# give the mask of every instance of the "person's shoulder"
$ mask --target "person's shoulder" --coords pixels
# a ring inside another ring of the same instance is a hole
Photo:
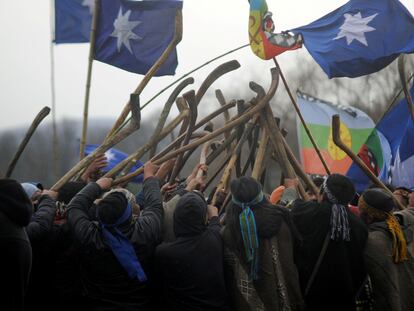
[[[292,210],[291,208],[292,216],[307,216],[309,217],[319,215],[317,214],[329,213],[329,207],[327,204],[315,202],[316,201],[310,201],[296,200],[294,203]]]

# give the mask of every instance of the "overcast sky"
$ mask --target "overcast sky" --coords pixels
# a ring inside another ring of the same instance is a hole
[[[0,63],[0,130],[8,127],[27,126],[42,107],[51,105],[50,62],[50,0],[36,1],[29,0],[11,1],[1,0],[0,7],[0,40],[1,44]],[[185,73],[209,59],[236,47],[248,43],[248,25],[249,6],[247,0],[185,0],[183,10],[184,28],[182,41],[178,47],[179,64],[175,76],[153,78],[143,93],[140,101],[143,103],[159,90]],[[54,46],[57,115],[58,121],[64,118],[82,118],[89,44],[65,44]],[[89,112],[91,117],[117,117],[131,94],[143,77],[96,61],[93,65],[93,73]],[[273,13],[277,31],[285,30],[306,24],[322,16],[347,2],[342,0],[291,0],[287,1],[267,0],[269,8]],[[202,69],[192,76],[197,80],[194,85],[196,89],[208,73],[221,63],[235,58],[241,63],[242,68],[220,79],[212,89],[221,88],[226,95],[226,90],[246,85],[248,81],[263,73],[264,80],[268,78],[268,68],[272,67],[272,61],[264,61],[256,57],[248,47]],[[282,67],[297,66],[300,70],[300,65],[293,62],[295,55],[307,54],[306,48],[300,50],[286,53],[278,58]],[[168,93],[143,111],[142,117],[146,118],[163,105]],[[414,0],[401,0],[410,12],[414,13]]]

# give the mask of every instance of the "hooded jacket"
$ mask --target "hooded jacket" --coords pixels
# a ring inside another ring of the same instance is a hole
[[[206,225],[207,205],[204,199],[197,193],[188,193],[181,197],[177,204],[174,214],[174,231],[176,238],[175,242],[164,243],[157,247],[156,254],[156,263],[157,279],[163,296],[164,310],[186,311],[205,310],[228,310],[223,272],[223,245],[220,235],[219,217],[213,217]]]
[[[31,266],[32,254],[31,246],[24,227],[28,225],[32,212],[32,205],[20,184],[13,180],[9,179],[0,179],[0,247],[1,251],[0,262],[0,289],[0,298],[2,309],[7,310],[24,310],[24,298],[28,284]]]
[[[161,194],[158,179],[151,177],[144,181],[143,188],[146,208],[138,218],[119,227],[123,234],[128,238],[135,250],[138,258],[149,280],[142,283],[135,279],[130,279],[127,273],[120,264],[115,256],[105,243],[99,222],[91,218],[88,210],[93,204],[94,200],[98,198],[102,192],[101,188],[95,183],[90,183],[73,198],[68,207],[68,224],[76,242],[79,246],[81,265],[81,276],[85,293],[91,304],[88,309],[97,310],[152,310],[153,296],[152,286],[153,270],[152,264],[155,247],[160,243],[162,234],[162,218],[163,214]]]

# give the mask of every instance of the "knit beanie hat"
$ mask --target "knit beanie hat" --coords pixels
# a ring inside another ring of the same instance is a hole
[[[368,214],[373,219],[376,221],[385,221],[389,232],[392,238],[392,256],[395,263],[400,263],[407,260],[407,243],[397,218],[392,213],[392,212],[396,205],[393,197],[382,189],[378,188],[374,188],[368,190],[363,193],[359,200],[358,205],[361,211]]]
[[[108,225],[116,223],[117,221],[123,214],[128,205],[128,202],[124,194],[120,192],[112,192],[107,195],[98,203],[97,207],[97,211],[98,219],[103,223]]]
[[[23,226],[27,226],[30,221],[33,207],[31,202],[23,188],[20,183],[14,180],[10,179],[0,179],[0,211],[5,214],[8,218],[18,225]]]
[[[21,185],[29,198],[30,199],[32,199],[33,195],[38,191],[40,191],[41,190],[34,185],[34,184],[27,182],[23,183],[21,183]]]
[[[355,188],[352,182],[347,177],[340,174],[331,174],[326,180],[325,184],[329,190],[331,194],[335,197],[338,202],[343,205],[347,205],[351,201],[355,195]]]
[[[68,204],[75,195],[86,186],[86,183],[82,181],[70,181],[65,184],[58,190],[58,194],[57,201],[62,202],[66,204]]]

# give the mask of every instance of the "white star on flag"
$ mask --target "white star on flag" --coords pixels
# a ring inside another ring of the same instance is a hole
[[[129,21],[130,13],[131,15],[131,10],[128,10],[123,16],[122,11],[122,6],[119,11],[118,15],[113,24],[114,26],[114,31],[110,36],[117,38],[117,48],[119,53],[123,44],[132,55],[132,51],[129,40],[136,40],[143,39],[131,31],[142,22],[140,21]]]
[[[87,6],[89,7],[89,11],[91,15],[93,15],[95,3],[95,0],[83,0],[82,5],[83,6]]]
[[[110,150],[109,150],[105,153],[106,159],[107,157],[107,162],[109,162],[116,158],[116,155]]]
[[[343,24],[340,28],[340,33],[333,39],[336,40],[345,37],[349,46],[355,39],[366,46],[368,46],[365,35],[366,32],[370,32],[376,30],[376,29],[367,24],[374,19],[379,13],[363,18],[362,17],[360,12],[353,15],[348,13],[344,14],[345,20]]]

